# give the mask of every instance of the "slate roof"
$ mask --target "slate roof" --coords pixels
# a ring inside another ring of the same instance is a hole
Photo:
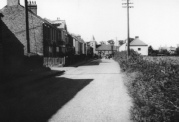
[[[95,50],[100,51],[113,51],[111,50],[115,51],[116,50],[116,46],[113,46],[104,44],[100,46]]]
[[[85,43],[84,40],[78,37],[77,37],[79,42],[84,43]]]
[[[83,39],[82,40],[81,36],[73,34],[70,35],[77,40],[82,43],[85,43]]]
[[[57,28],[61,29],[65,29],[66,27],[66,21],[64,20],[52,20],[45,18],[44,17],[45,20],[52,24],[57,26]]]
[[[1,9],[0,8],[0,13],[5,13],[9,14],[9,11],[10,13],[13,9],[14,11],[21,10],[25,10],[25,7],[19,4],[20,5],[8,6],[6,4],[6,6]],[[34,13],[30,10],[28,10],[28,12],[39,19],[43,22],[55,28],[50,22],[45,19],[41,18],[41,17]],[[11,14],[12,14],[12,13],[11,12]],[[32,16],[28,15],[31,16],[29,18]]]
[[[149,46],[147,44],[142,41],[138,38],[134,39],[130,44],[130,46]]]

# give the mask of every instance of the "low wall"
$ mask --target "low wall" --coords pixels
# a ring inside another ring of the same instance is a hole
[[[65,64],[65,58],[56,58],[48,57],[44,57],[43,61],[43,65],[47,67],[58,66],[64,66]]]

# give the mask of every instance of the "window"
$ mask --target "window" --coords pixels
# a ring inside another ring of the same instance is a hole
[[[52,47],[49,47],[49,53],[52,53]]]
[[[138,51],[141,51],[141,48],[138,48]]]
[[[59,52],[59,47],[56,47],[56,52]]]

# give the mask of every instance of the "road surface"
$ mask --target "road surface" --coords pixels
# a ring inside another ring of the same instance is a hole
[[[123,83],[123,81],[118,64],[112,60],[106,59],[101,60],[95,60],[91,62],[78,67],[62,67],[52,68],[55,70],[65,70],[65,73],[59,76],[51,77],[47,77],[43,79],[31,81],[27,80],[19,81],[18,80],[14,83],[8,83],[0,86],[0,120],[4,122],[129,122],[130,115],[129,110],[132,104],[131,100],[127,93],[126,88]]]
[[[49,121],[50,122],[130,122],[130,114],[129,110],[132,105],[132,103],[131,99],[127,93],[127,91],[122,78],[122,74],[120,72],[120,68],[118,64],[114,60],[110,59],[104,59],[100,60],[95,60],[87,64],[77,67],[69,67],[59,68],[61,71],[62,69],[66,71],[64,75],[59,76],[59,78],[61,77],[69,79],[78,80],[82,80],[79,82],[89,82],[75,94],[73,98],[72,98],[53,115]],[[53,68],[57,70],[59,69],[57,68]]]

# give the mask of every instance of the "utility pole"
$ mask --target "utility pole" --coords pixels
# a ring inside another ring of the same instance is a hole
[[[29,31],[29,23],[28,10],[28,4],[27,0],[25,0],[25,10],[26,20],[25,18],[26,26],[26,33],[27,47],[27,54],[30,53],[30,44]]]
[[[131,56],[130,55],[130,31],[129,18],[129,8],[133,8],[134,7],[129,5],[129,4],[133,4],[134,3],[130,3],[129,0],[127,0],[127,3],[122,3],[122,5],[126,5],[122,7],[125,8],[127,8],[127,41],[128,39],[127,44],[127,57]]]

